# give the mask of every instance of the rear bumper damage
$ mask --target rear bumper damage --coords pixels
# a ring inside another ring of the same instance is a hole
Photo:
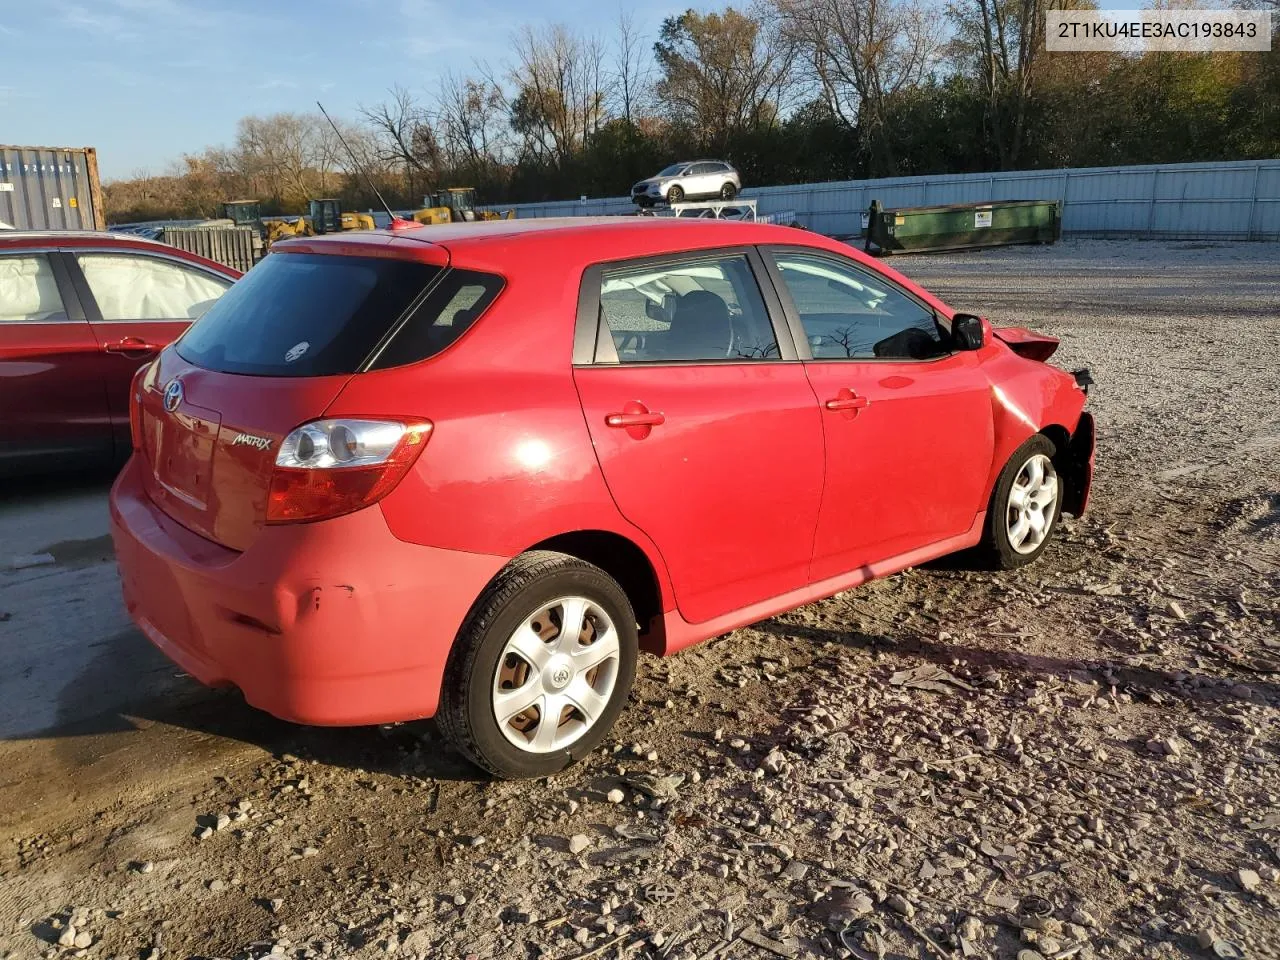
[[[423,718],[435,714],[447,655],[472,603],[506,559],[408,544],[393,537],[378,507],[317,523],[265,527],[249,549],[240,553],[206,540],[172,520],[149,499],[142,487],[140,462],[135,456],[117,479],[111,494],[111,526],[127,610],[145,635],[180,667],[208,686],[238,686],[249,703],[287,721],[318,725],[361,725]]]

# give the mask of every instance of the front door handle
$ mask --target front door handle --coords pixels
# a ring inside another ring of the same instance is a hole
[[[862,409],[868,406],[870,401],[867,397],[857,395],[848,388],[841,388],[836,397],[825,401],[825,409],[836,411],[854,411]]]
[[[627,401],[621,411],[607,414],[604,422],[608,428],[624,429],[632,439],[642,440],[649,436],[653,427],[661,425],[666,421],[663,413],[649,410],[646,405],[638,401]]]
[[[159,345],[153,344],[136,337],[129,337],[116,342],[103,344],[102,350],[107,353],[127,356],[151,354],[158,352],[163,348]]]
[[[617,413],[609,414],[606,418],[606,425],[613,428],[646,427],[661,425],[665,422],[665,416],[661,413],[645,412],[647,413]]]

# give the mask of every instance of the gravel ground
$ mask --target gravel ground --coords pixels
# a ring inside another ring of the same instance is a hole
[[[233,695],[199,691],[172,674],[125,623],[101,537],[102,489],[19,490],[0,513],[0,957],[425,957],[526,958],[1007,957],[1028,960],[1104,957],[1280,956],[1280,351],[1280,245],[1065,242],[1057,246],[892,260],[955,305],[1061,336],[1060,364],[1091,366],[1100,468],[1090,516],[1063,524],[1059,541],[1031,569],[981,574],[943,561],[735,632],[665,661],[649,659],[611,745],[561,777],[530,783],[487,783],[446,751],[430,723],[357,731],[304,730],[262,718]],[[34,568],[5,560],[50,554]]]

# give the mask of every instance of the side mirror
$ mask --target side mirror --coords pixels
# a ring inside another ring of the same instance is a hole
[[[951,334],[953,348],[957,350],[976,350],[981,348],[984,343],[983,326],[982,319],[976,315],[961,313],[957,313],[952,317]]]

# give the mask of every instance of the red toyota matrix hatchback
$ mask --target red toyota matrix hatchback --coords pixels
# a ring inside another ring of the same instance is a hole
[[[1045,365],[1057,341],[955,312],[907,279],[841,243],[799,230],[756,224],[619,218],[509,221],[293,240],[280,245],[133,380],[131,418],[134,453],[111,492],[113,532],[128,610],[150,640],[204,684],[238,686],[250,703],[291,722],[328,725],[371,724],[434,716],[464,755],[501,777],[547,775],[584,756],[606,735],[628,697],[640,648],[663,654],[952,551],[974,547],[997,567],[1019,567],[1043,551],[1062,512],[1083,513],[1092,475],[1094,428],[1084,408],[1086,378]]]

